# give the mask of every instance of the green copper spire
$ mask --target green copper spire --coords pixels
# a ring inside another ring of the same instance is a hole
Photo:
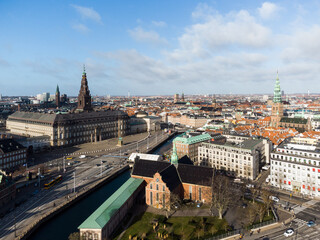
[[[83,66],[83,75],[86,75],[85,67],[85,63]]]
[[[56,93],[59,93],[59,86],[57,85],[56,89]]]
[[[274,90],[274,95],[273,102],[276,103],[280,103],[282,102],[281,91],[280,87],[280,83],[278,75],[278,70],[277,73],[276,84]]]
[[[173,143],[173,148],[171,158],[171,164],[178,164],[178,157],[175,143]]]

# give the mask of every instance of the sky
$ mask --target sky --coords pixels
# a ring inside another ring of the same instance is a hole
[[[282,90],[289,94],[296,93],[320,93],[320,1],[311,1],[285,0],[281,1],[235,0],[204,1],[190,0],[129,0],[109,1],[27,0],[2,0],[0,4],[0,92],[3,96],[34,95],[45,92],[54,93],[58,83],[61,92],[74,97],[79,93],[82,71],[85,63],[89,87],[92,95],[132,95],[170,95],[175,93],[194,94],[272,94],[278,70]]]

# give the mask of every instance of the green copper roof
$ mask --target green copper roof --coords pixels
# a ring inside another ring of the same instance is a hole
[[[120,207],[124,204],[137,189],[141,184],[145,180],[136,178],[129,178],[121,187],[106,200],[103,204],[84,221],[77,229],[102,229],[109,221],[115,212],[117,212]]]
[[[274,95],[273,102],[276,103],[281,103],[282,101],[281,92],[280,83],[278,75],[278,71],[277,73],[276,84],[274,90]]]
[[[56,89],[56,93],[59,93],[59,86],[57,85]]]
[[[173,148],[171,158],[171,163],[174,164],[178,164],[178,157],[175,143],[173,143]]]
[[[204,141],[210,140],[211,138],[210,134],[206,133],[200,135],[194,136],[189,137],[185,135],[187,134],[183,134],[175,138],[173,142],[180,142],[186,144],[193,144]]]

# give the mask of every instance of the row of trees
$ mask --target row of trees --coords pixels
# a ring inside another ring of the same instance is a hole
[[[213,215],[216,210],[218,213],[219,219],[222,219],[223,215],[228,209],[237,205],[243,201],[240,200],[244,199],[245,194],[247,191],[246,183],[238,184],[231,182],[229,178],[225,176],[221,175],[216,175],[213,179],[212,187],[213,197],[212,195],[211,211]],[[266,212],[269,217],[269,210],[273,202],[271,198],[271,192],[267,190],[263,189],[259,185],[259,187],[250,188],[250,192],[252,200],[252,203],[249,203],[249,222],[253,223],[257,215],[259,216],[259,221],[262,222]],[[256,202],[258,197],[260,197],[260,202]]]

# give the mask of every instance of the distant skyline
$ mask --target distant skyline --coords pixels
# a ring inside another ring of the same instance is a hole
[[[319,78],[320,74],[320,2],[287,0],[281,1],[195,1],[189,0],[139,1],[68,1],[58,0],[34,1],[13,0],[0,2],[0,26],[1,30],[0,47],[0,93],[4,96],[33,95],[44,92],[54,93],[58,83],[61,92],[75,97],[79,93],[82,71],[85,63],[89,87],[92,95],[127,95],[129,90],[131,95],[171,95],[175,93],[196,94],[272,94],[278,68],[281,88],[288,94],[299,92],[304,94],[310,89],[310,94],[320,92]]]

